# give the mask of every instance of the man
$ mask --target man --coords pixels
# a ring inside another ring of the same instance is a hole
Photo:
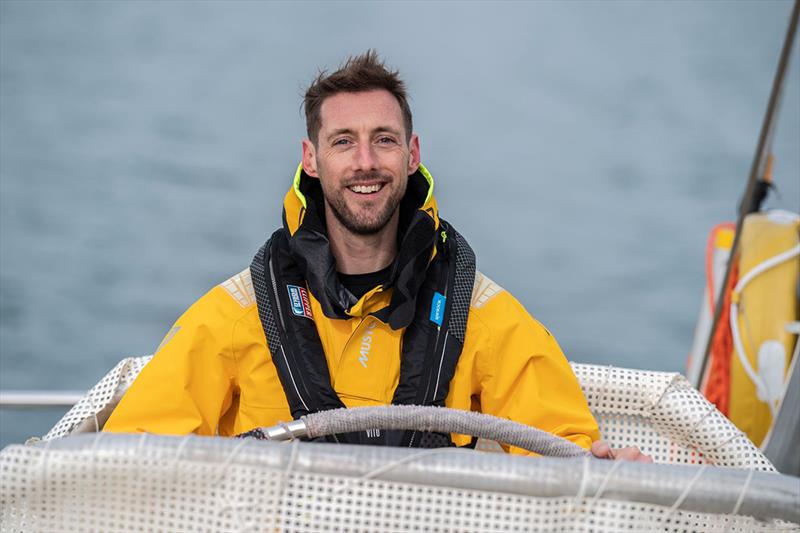
[[[330,408],[390,404],[444,405],[455,409],[476,410],[539,427],[593,450],[596,456],[615,457],[608,445],[596,442],[600,434],[575,378],[555,339],[511,295],[476,270],[472,251],[455,229],[439,217],[431,175],[420,162],[420,148],[403,82],[371,52],[350,59],[333,74],[321,73],[304,96],[308,138],[302,142],[302,161],[284,201],[283,227],[274,233],[246,270],[211,290],[182,315],[107,422],[105,431],[233,435]],[[468,436],[389,431],[339,435],[337,441],[410,446],[470,445]],[[647,460],[636,449],[617,450],[617,456]]]

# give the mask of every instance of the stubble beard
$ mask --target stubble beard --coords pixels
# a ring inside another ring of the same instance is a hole
[[[345,193],[342,189],[329,194],[323,186],[323,194],[330,210],[341,225],[352,234],[365,236],[377,234],[387,225],[397,210],[402,199],[405,194],[405,186],[401,182],[399,187],[395,188],[378,212],[357,213],[350,209],[345,198]],[[394,179],[377,171],[371,171],[353,177],[352,182],[357,183],[361,181],[378,180],[386,182],[385,187],[391,183],[395,183]]]

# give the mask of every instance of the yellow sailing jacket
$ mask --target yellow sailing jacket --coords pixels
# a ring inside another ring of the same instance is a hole
[[[289,407],[276,369],[272,362],[258,312],[248,268],[209,291],[180,317],[106,423],[105,432],[146,432],[177,435],[191,433],[228,436],[291,419]],[[586,448],[600,437],[597,426],[571,368],[551,333],[532,317],[514,297],[478,271],[475,280],[463,349],[445,402],[447,407],[479,411],[534,426],[568,439]],[[324,350],[334,390],[347,407],[390,404],[399,380],[403,329],[394,330],[371,313],[389,305],[393,291],[379,286],[368,292],[347,311],[349,319],[333,319],[326,317],[319,301],[308,291],[312,315]],[[302,222],[306,202],[299,188],[300,170],[293,188],[285,195],[284,212],[287,228],[293,233]],[[432,177],[421,167],[431,189],[419,209],[429,214],[439,226]],[[452,435],[454,443],[462,446],[471,442],[468,436]]]

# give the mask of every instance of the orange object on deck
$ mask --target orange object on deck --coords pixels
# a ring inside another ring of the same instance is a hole
[[[733,350],[733,343],[730,325],[730,307],[732,291],[738,281],[738,261],[734,260],[727,285],[722,296],[722,312],[713,339],[711,350],[711,367],[706,382],[704,393],[708,400],[715,404],[720,411],[727,416],[729,412],[731,377],[730,367]]]

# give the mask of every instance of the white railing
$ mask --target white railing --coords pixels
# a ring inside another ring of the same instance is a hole
[[[19,391],[0,391],[0,408],[32,408],[55,407],[71,407],[83,398],[86,393],[82,391],[62,391],[40,390],[21,390]]]

